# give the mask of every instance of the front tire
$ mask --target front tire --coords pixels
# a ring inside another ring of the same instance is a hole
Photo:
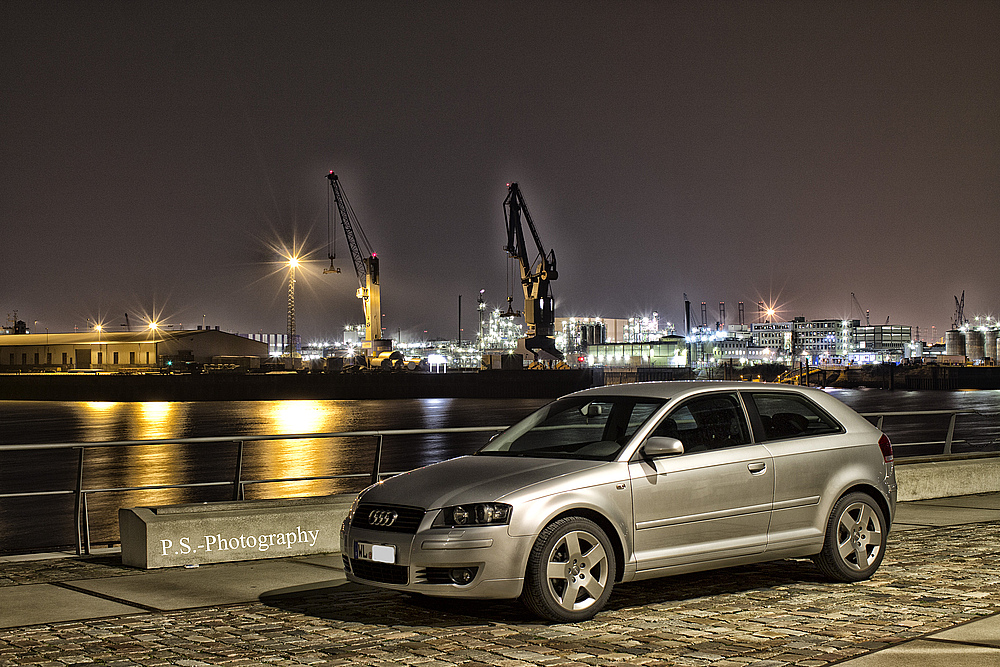
[[[879,567],[884,557],[887,528],[883,512],[878,504],[867,494],[856,492],[845,495],[835,505],[828,521],[823,550],[814,557],[814,562],[824,575],[836,581],[855,582],[870,578]]]
[[[536,615],[558,622],[575,622],[590,619],[601,610],[612,592],[615,574],[615,554],[610,541],[605,532],[595,522],[579,517],[566,517],[550,524],[542,530],[529,555],[524,587],[521,597],[523,604]]]

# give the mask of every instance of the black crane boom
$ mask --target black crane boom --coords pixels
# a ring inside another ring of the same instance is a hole
[[[365,287],[365,279],[369,271],[365,259],[376,257],[353,212],[340,185],[337,175],[331,171],[326,178],[330,180],[334,198],[352,257],[360,287]],[[357,226],[364,244],[367,256],[363,254],[354,231],[354,226]],[[331,252],[329,259],[334,259]]]
[[[524,313],[527,330],[525,346],[538,360],[539,352],[544,352],[559,360],[563,359],[563,354],[555,346],[554,335],[555,331],[554,300],[551,294],[550,282],[557,279],[555,250],[546,252],[541,242],[517,183],[509,183],[508,194],[503,204],[507,229],[507,244],[504,248],[510,257],[518,260],[521,271],[521,281],[525,297]],[[529,258],[521,221],[522,216],[528,227],[538,252],[536,265]]]

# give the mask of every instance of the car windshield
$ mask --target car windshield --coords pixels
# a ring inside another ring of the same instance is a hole
[[[640,426],[664,404],[663,400],[622,396],[604,397],[590,395],[563,398],[547,405],[500,434],[478,452],[479,455],[514,456],[600,460],[613,460]]]

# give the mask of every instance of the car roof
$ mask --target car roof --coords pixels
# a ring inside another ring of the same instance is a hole
[[[819,390],[806,387],[773,383],[718,381],[660,381],[658,382],[642,382],[589,388],[570,395],[577,396],[591,394],[605,396],[629,396],[664,399],[668,400],[709,390],[716,391],[724,390],[787,391],[795,393],[815,392],[824,393]]]

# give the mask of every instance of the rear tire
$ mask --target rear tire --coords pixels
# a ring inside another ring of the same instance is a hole
[[[827,526],[823,550],[813,558],[821,573],[831,579],[844,582],[855,582],[870,578],[880,566],[884,556],[887,527],[883,512],[879,505],[867,494],[856,492],[841,497],[832,510]]]
[[[595,522],[579,517],[567,517],[551,523],[542,530],[529,555],[524,587],[521,597],[522,603],[534,614],[556,622],[576,622],[590,619],[602,609],[612,592],[615,574],[615,554],[611,543],[605,532]]]

